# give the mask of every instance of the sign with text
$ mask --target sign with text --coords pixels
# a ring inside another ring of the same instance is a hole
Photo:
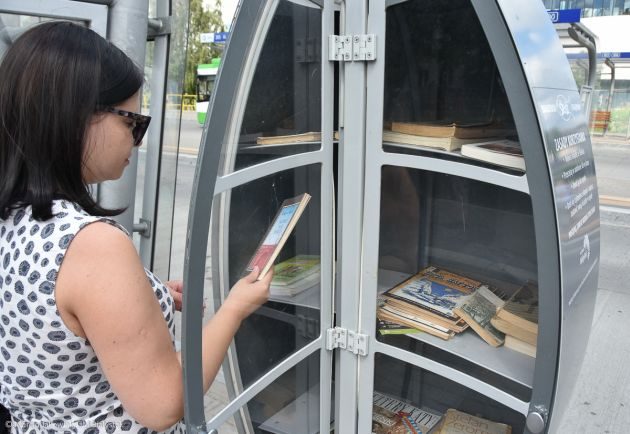
[[[200,42],[203,43],[224,43],[228,40],[229,32],[218,32],[216,33],[201,33],[200,36]]]
[[[575,23],[580,22],[581,9],[565,9],[561,10],[546,10],[553,24],[566,23]]]
[[[596,290],[598,269],[600,236],[599,229],[599,202],[591,142],[586,119],[578,92],[558,89],[544,89],[536,88],[534,93],[544,131],[546,152],[553,185],[560,244],[563,297],[563,309],[568,309],[579,300],[581,295],[588,299]]]

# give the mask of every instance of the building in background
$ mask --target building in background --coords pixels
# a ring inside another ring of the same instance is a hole
[[[591,111],[610,113],[610,121],[606,128],[598,128],[595,133],[615,135],[630,137],[630,0],[542,0],[547,10],[556,10],[579,9],[580,23],[591,31],[597,38],[597,72],[591,102]],[[578,87],[585,83],[588,72],[588,57],[585,49],[566,49]]]

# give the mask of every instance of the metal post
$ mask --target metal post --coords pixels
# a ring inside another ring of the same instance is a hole
[[[611,76],[609,90],[609,96],[607,104],[607,113],[611,113],[613,99],[615,87],[615,66],[614,62],[610,59],[605,59],[605,63],[611,70]],[[609,123],[604,126],[602,136],[605,135],[608,129]],[[611,115],[609,122],[613,119]]]
[[[118,0],[109,7],[108,20],[108,39],[125,52],[140,68],[144,70],[148,19],[148,0]],[[98,203],[106,208],[129,208],[115,219],[131,233],[133,229],[133,223],[137,170],[137,148],[133,153],[129,165],[119,180],[105,182],[100,185],[98,191]]]

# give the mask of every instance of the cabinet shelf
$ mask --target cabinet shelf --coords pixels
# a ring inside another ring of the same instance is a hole
[[[469,329],[447,341],[441,339],[425,333],[407,335],[410,339],[414,339],[433,346],[470,362],[528,388],[532,389],[535,363],[535,359],[503,347],[494,348],[481,339],[473,330]],[[379,269],[378,293],[381,294],[412,275],[389,270]]]

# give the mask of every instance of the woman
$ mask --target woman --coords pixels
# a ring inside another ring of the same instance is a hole
[[[12,412],[12,432],[78,432],[93,433],[165,431],[183,433],[183,393],[181,360],[173,345],[173,310],[176,303],[181,303],[181,281],[168,288],[143,267],[127,233],[108,218],[121,210],[103,210],[91,197],[88,185],[120,178],[134,148],[139,145],[151,119],[139,113],[139,92],[144,77],[125,54],[89,29],[67,22],[47,22],[25,32],[7,52],[0,66],[0,401]],[[227,299],[203,331],[204,390],[208,389],[242,320],[267,299],[271,274],[257,282],[257,270],[234,285]]]

